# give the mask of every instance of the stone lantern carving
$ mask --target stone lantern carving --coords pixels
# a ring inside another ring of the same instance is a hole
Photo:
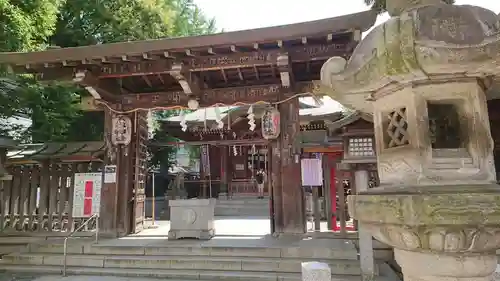
[[[375,130],[377,161],[381,186],[348,198],[350,214],[367,227],[375,238],[395,247],[395,256],[407,280],[441,280],[451,278],[465,280],[490,280],[497,265],[496,249],[500,248],[500,187],[495,184],[496,179],[493,161],[493,146],[486,103],[488,92],[493,82],[500,74],[500,21],[493,12],[479,7],[449,5],[437,0],[387,0],[387,7],[392,18],[376,28],[361,41],[348,62],[339,57],[331,58],[322,68],[321,81],[340,102],[367,113],[373,114]]]

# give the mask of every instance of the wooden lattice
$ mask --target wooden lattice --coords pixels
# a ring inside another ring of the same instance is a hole
[[[409,144],[408,131],[408,125],[406,112],[406,108],[403,107],[392,111],[387,114],[388,122],[385,129],[386,136],[385,137],[386,148],[392,148],[407,145]]]

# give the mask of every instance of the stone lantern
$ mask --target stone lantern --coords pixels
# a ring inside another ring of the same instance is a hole
[[[349,211],[375,238],[394,247],[395,257],[402,268],[405,280],[490,280],[498,264],[495,252],[500,246],[500,187],[495,184],[496,180],[493,158],[493,146],[486,103],[488,91],[500,73],[500,23],[496,14],[480,7],[447,5],[439,0],[387,0],[387,6],[391,19],[376,28],[361,41],[348,62],[339,57],[330,58],[322,68],[321,79],[323,85],[331,89],[330,93],[341,103],[373,115],[380,186],[359,193],[348,198]]]

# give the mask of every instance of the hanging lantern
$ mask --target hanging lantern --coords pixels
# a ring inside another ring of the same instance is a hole
[[[280,132],[280,114],[278,110],[274,108],[268,108],[264,113],[261,122],[263,123],[261,124],[262,130],[262,136],[266,139],[275,139],[279,136]]]
[[[127,145],[129,144],[131,140],[132,124],[131,120],[128,116],[122,115],[118,115],[112,119],[112,134],[111,141],[113,145]]]

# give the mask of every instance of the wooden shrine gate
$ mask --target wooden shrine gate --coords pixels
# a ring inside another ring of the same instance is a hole
[[[300,152],[298,97],[310,94],[314,89],[324,62],[332,56],[349,57],[361,38],[361,33],[369,29],[376,21],[376,13],[368,11],[360,13],[310,22],[274,27],[201,36],[135,42],[117,43],[75,48],[56,48],[40,52],[24,53],[0,53],[0,63],[8,65],[16,72],[38,74],[43,80],[68,80],[83,86],[92,96],[95,106],[105,111],[105,140],[106,144],[105,165],[116,165],[117,180],[103,183],[101,203],[101,224],[103,232],[115,235],[124,235],[140,231],[143,225],[145,170],[147,130],[146,112],[151,109],[159,110],[189,108],[194,110],[200,107],[246,104],[266,104],[279,109],[281,121],[281,134],[270,144],[271,175],[275,229],[276,233],[305,233],[305,215],[302,190],[300,186]],[[231,139],[233,134],[224,134],[222,138]]]

